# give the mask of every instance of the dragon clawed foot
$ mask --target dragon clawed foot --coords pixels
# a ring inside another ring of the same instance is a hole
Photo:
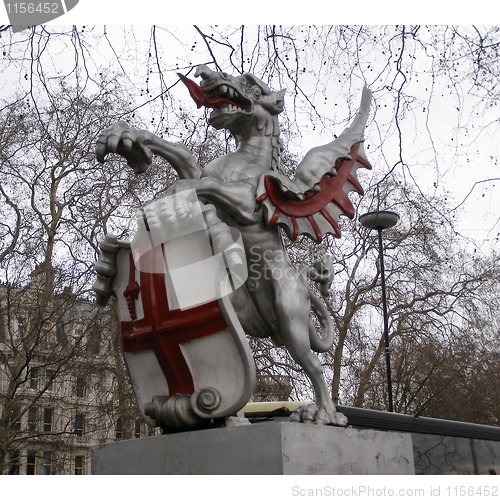
[[[314,403],[306,406],[302,406],[296,409],[289,418],[289,421],[294,422],[299,422],[308,424],[341,426],[344,427],[348,425],[348,421],[344,414],[336,411],[334,407],[320,406]]]

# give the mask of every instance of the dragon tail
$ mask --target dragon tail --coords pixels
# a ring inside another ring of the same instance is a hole
[[[309,335],[311,347],[314,351],[319,353],[328,351],[332,347],[334,338],[334,327],[333,322],[325,306],[317,295],[309,287],[309,295],[313,312],[319,320],[321,328],[321,336],[318,335],[312,319],[309,324]],[[325,297],[328,296],[329,290],[334,277],[332,257],[326,253],[320,260],[316,260],[311,267],[307,266],[303,266],[300,271],[302,275],[318,284],[318,288]]]

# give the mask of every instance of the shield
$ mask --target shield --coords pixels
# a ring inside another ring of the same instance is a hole
[[[230,301],[229,294],[246,281],[246,266],[241,240],[217,217],[213,206],[205,206],[196,201],[190,208],[189,222],[180,224],[178,220],[159,236],[158,215],[166,216],[158,204],[139,211],[136,235],[130,244],[109,239],[101,244],[102,254],[100,260],[116,262],[116,272],[111,281],[111,288],[117,299],[123,354],[140,410],[149,426],[160,426],[169,431],[185,430],[204,426],[213,419],[233,415],[249,401],[255,385],[255,369],[252,354],[244,333]],[[110,253],[115,253],[115,259],[110,259]]]

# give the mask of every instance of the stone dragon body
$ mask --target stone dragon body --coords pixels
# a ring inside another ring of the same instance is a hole
[[[307,277],[319,283],[321,291],[326,295],[333,276],[331,260],[326,256],[309,267],[298,270],[292,265],[284,248],[279,226],[294,240],[303,233],[319,243],[326,232],[341,236],[336,220],[341,213],[354,217],[354,210],[347,196],[348,191],[363,192],[356,178],[356,169],[361,166],[370,167],[362,152],[363,134],[371,99],[370,91],[365,89],[360,110],[349,128],[333,142],[310,151],[299,166],[294,180],[283,174],[280,161],[281,143],[279,135],[278,115],[284,108],[284,91],[273,92],[263,81],[248,73],[235,77],[200,66],[194,75],[201,78],[201,86],[179,74],[197,105],[213,108],[208,123],[215,128],[228,130],[237,141],[237,150],[218,158],[203,168],[198,165],[187,147],[166,141],[144,130],[139,130],[120,122],[103,131],[98,139],[96,150],[97,159],[102,162],[108,153],[117,153],[124,157],[136,173],[143,173],[151,165],[153,153],[166,159],[180,176],[167,193],[172,194],[194,188],[200,198],[214,205],[221,220],[240,231],[248,263],[248,280],[229,297],[246,335],[258,337],[271,337],[277,345],[283,345],[311,380],[316,396],[315,403],[300,409],[291,419],[322,424],[347,425],[346,417],[337,412],[326,385],[321,364],[314,351],[323,352],[331,348],[334,337],[333,324],[326,308],[307,283]],[[310,318],[311,307],[321,324],[322,332],[318,335]]]

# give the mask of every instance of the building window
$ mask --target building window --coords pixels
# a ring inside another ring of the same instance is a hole
[[[20,405],[16,404],[14,404],[11,409],[10,412],[10,430],[13,431],[20,431],[21,429],[21,409]]]
[[[34,389],[38,389],[39,372],[39,368],[31,368],[30,371],[30,388]]]
[[[76,388],[75,392],[77,397],[85,397],[85,386],[86,386],[85,382],[85,378],[78,376],[76,380]]]
[[[122,420],[120,417],[116,422],[116,439],[122,439],[123,437],[123,425]]]
[[[141,436],[141,419],[136,419],[135,424],[135,438],[140,438]]]
[[[84,416],[78,413],[75,417],[75,429],[74,431],[75,435],[80,437],[83,436],[84,430]]]
[[[0,342],[5,340],[6,338],[6,332],[4,320],[4,316],[2,315],[0,315]]]
[[[47,349],[52,344],[53,334],[51,330],[49,329],[44,328],[41,332],[41,336],[42,342],[45,346]]]
[[[75,467],[74,471],[75,475],[83,475],[84,471],[84,457],[82,456],[75,456]]]
[[[29,408],[28,413],[28,428],[31,432],[35,431],[37,427],[38,415],[38,408],[33,406]]]
[[[46,378],[45,376],[46,381],[45,383],[45,387],[47,391],[52,391],[53,389],[53,380],[55,376],[55,372],[52,370],[47,369],[45,372]]]
[[[51,463],[52,459],[51,454],[50,452],[43,452],[42,459],[42,475],[50,475],[51,473]]]
[[[9,451],[8,460],[8,475],[19,475],[19,471],[20,453],[16,451]]]
[[[86,351],[87,354],[98,354],[100,350],[101,338],[101,333],[99,328],[99,324],[94,323],[87,334],[87,338]]]
[[[68,345],[67,337],[64,329],[64,325],[60,323],[56,323],[56,336],[57,342],[61,344],[63,347],[67,347]]]
[[[46,408],[44,409],[43,424],[43,431],[46,432],[50,432],[52,431],[53,421],[53,409]]]
[[[73,337],[75,342],[75,346],[80,353],[83,347],[83,339],[84,333],[82,328],[78,328],[74,330],[74,335]]]
[[[35,473],[35,452],[33,451],[28,451],[27,454],[27,465],[26,474],[29,475],[34,475]]]

